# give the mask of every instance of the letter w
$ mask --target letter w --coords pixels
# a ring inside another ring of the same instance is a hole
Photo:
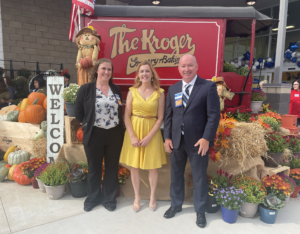
[[[55,95],[53,94],[59,95],[62,85],[61,83],[59,86],[59,90],[57,87],[58,85],[57,84],[55,85],[49,84],[52,96],[53,95]],[[53,87],[54,85],[54,91],[53,89],[52,85]]]

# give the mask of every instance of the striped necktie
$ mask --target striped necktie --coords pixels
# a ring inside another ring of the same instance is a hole
[[[185,109],[189,98],[189,87],[191,86],[190,84],[186,84],[185,88],[185,92],[183,93],[182,98],[184,107]],[[184,135],[184,124],[183,122],[181,127],[182,131],[182,135]]]

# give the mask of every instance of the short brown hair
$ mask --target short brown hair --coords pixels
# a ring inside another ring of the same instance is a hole
[[[141,66],[145,65],[149,65],[150,68],[153,75],[153,81],[151,81],[151,83],[155,90],[159,90],[160,88],[159,78],[157,73],[151,62],[150,62],[146,60],[139,64],[136,72],[135,83],[133,87],[137,88],[141,86],[142,84],[139,79],[139,71]]]
[[[106,62],[111,64],[112,68],[112,73],[111,77],[109,81],[109,84],[112,84],[113,78],[113,65],[112,61],[106,58],[102,58],[97,61],[96,62],[92,71],[90,78],[90,82],[96,82],[98,74],[98,69],[101,64]]]

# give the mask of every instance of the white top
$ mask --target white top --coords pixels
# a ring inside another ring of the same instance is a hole
[[[197,74],[194,79],[189,83],[186,83],[183,79],[182,82],[182,93],[184,93],[186,88],[186,85],[189,84],[190,84],[190,87],[188,88],[189,90],[189,95],[190,95],[194,86],[195,82],[197,78]]]
[[[110,88],[107,97],[97,88],[96,87],[96,91],[95,112],[95,119],[94,126],[101,128],[108,129],[112,128],[118,125],[119,124],[118,113],[118,102],[115,96],[111,90]]]

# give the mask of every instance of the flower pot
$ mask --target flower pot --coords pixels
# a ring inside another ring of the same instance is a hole
[[[250,109],[252,109],[253,113],[257,114],[257,112],[258,114],[260,110],[262,105],[263,101],[251,101]]]
[[[260,205],[259,207],[260,211],[260,220],[264,222],[265,223],[270,224],[274,224],[276,220],[278,214],[278,210],[270,210],[265,208]]]
[[[69,182],[70,188],[71,193],[74,198],[81,198],[87,196],[87,181],[85,180],[82,181],[73,183],[74,182],[70,182],[70,184]]]
[[[66,107],[66,111],[69,117],[75,117],[75,104],[69,103],[70,102],[65,102]]]
[[[209,213],[216,213],[219,209],[219,205],[217,203],[215,196],[212,196],[208,195],[207,201],[206,212]]]
[[[46,191],[45,186],[43,182],[36,178],[36,180],[37,180],[40,191],[43,191],[41,192],[46,193]]]
[[[46,191],[47,194],[49,199],[52,200],[56,200],[60,199],[63,195],[65,190],[65,185],[61,185],[56,187],[50,186],[45,185]]]
[[[296,187],[294,191],[291,195],[290,197],[293,198],[297,198],[300,190],[300,186],[296,186]]]
[[[251,203],[245,202],[242,206],[240,211],[239,214],[241,216],[247,218],[253,218],[256,213],[258,209],[258,204]]]
[[[34,189],[39,189],[38,181],[37,181],[35,177],[34,177],[30,180],[32,181],[32,185]]]
[[[270,156],[266,159],[264,159],[265,165],[267,167],[278,167],[278,166],[281,161],[283,155],[283,151],[282,153],[272,153],[268,152],[268,156]]]
[[[222,206],[221,205],[222,217],[223,221],[224,221],[228,223],[236,223],[237,218],[239,213],[239,210],[229,210]]]

